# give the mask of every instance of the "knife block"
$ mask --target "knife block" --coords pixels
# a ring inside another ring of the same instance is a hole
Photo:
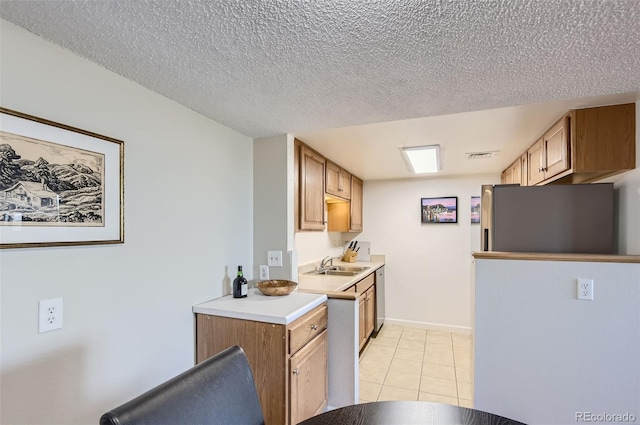
[[[357,254],[358,253],[350,249],[347,249],[344,254],[341,261],[353,263],[356,262]]]

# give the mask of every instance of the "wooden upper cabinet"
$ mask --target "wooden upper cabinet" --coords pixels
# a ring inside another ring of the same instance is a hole
[[[543,181],[544,179],[544,148],[543,150],[544,142],[542,138],[541,138],[530,147],[526,153],[528,164],[527,185],[534,185]]]
[[[569,150],[569,138],[570,114],[567,114],[555,124],[535,143],[531,146],[527,152],[528,164],[528,172],[527,185],[534,185],[539,183],[569,169],[570,165]]]
[[[300,230],[324,230],[325,226],[324,208],[325,178],[325,158],[311,149],[304,145],[300,145],[299,174],[299,226]]]
[[[527,153],[523,153],[519,159],[520,163],[520,185],[523,186],[527,186],[528,184],[528,178],[527,180],[528,172],[528,160]]]
[[[294,149],[294,217],[296,231],[325,230],[332,232],[362,232],[363,181],[312,149],[299,140],[295,138]]]
[[[523,179],[521,183],[531,185],[553,183],[584,183],[591,182],[636,168],[636,140],[635,103],[626,104],[571,110],[550,128],[531,146],[520,160]],[[515,181],[512,166],[502,171],[501,180],[504,184]]]
[[[363,181],[357,177],[352,175],[351,178],[351,191],[350,214],[350,218],[349,231],[356,232],[362,231],[363,227]]]
[[[350,199],[351,195],[351,174],[347,171],[341,168],[340,177],[340,191],[342,198]]]
[[[523,175],[521,158],[519,158],[501,173],[501,184],[516,184],[523,185]]]
[[[545,153],[544,158],[545,161],[544,168],[545,179],[556,175],[570,168],[570,160],[568,155],[569,149],[569,139],[568,137],[570,121],[570,114],[566,115],[545,133],[543,137],[544,149]]]
[[[350,198],[351,174],[334,163],[326,160],[326,167],[325,190],[327,194],[349,200]]]
[[[583,109],[573,111],[574,118],[571,124],[571,130],[572,168],[574,173],[584,173],[587,179],[596,175],[601,179],[624,171],[633,170],[636,166],[636,103],[625,104]],[[572,180],[580,183],[580,178]]]

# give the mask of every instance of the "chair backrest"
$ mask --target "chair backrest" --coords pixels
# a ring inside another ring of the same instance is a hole
[[[239,346],[233,346],[221,352],[155,388],[104,414],[100,419],[100,425],[140,425],[144,424],[165,425],[194,424],[223,424],[264,425],[264,420],[252,373],[244,352]]]

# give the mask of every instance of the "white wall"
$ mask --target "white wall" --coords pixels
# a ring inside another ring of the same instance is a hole
[[[479,196],[481,184],[499,184],[499,176],[483,175],[461,178],[439,178],[364,182],[364,202],[363,233],[357,236],[358,240],[371,242],[371,253],[386,255],[386,309],[387,321],[458,331],[469,331],[471,324],[471,300],[470,287],[472,252],[480,249],[480,233],[479,224],[470,224],[470,196]],[[421,224],[420,201],[422,197],[458,196],[458,224]]]
[[[640,419],[640,264],[497,260],[476,259],[475,408],[506,416],[529,424],[566,424],[587,421],[576,421],[576,412],[619,414],[629,413]],[[576,281],[577,277],[594,279],[594,301],[576,300]]]
[[[8,22],[1,21],[1,80],[2,106],[125,141],[125,244],[115,245],[0,250],[1,326],[1,424],[79,424],[96,423],[103,412],[194,365],[194,324],[191,305],[224,295],[239,263],[252,269],[252,140],[26,32]],[[37,314],[39,299],[64,298],[64,328],[38,335]]]
[[[258,265],[267,265],[267,251],[282,251],[283,266],[269,266],[271,279],[297,280],[297,264],[291,254],[293,250],[293,233],[294,229],[293,204],[294,181],[293,176],[293,156],[294,144],[293,137],[288,135],[281,135],[267,138],[254,139],[254,167],[253,192],[255,212],[254,217],[254,276],[259,276]]]
[[[343,240],[348,240],[349,235],[357,235],[357,234],[334,232],[318,231],[295,232],[295,245],[299,264],[303,264],[319,260],[327,256],[337,256],[343,254]]]

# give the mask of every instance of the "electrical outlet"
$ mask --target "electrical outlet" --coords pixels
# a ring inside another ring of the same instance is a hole
[[[584,300],[594,300],[594,284],[593,279],[586,279],[578,278],[576,287],[577,289],[577,299]]]
[[[261,280],[269,280],[269,269],[267,265],[259,265],[259,276]]]
[[[283,263],[282,262],[282,251],[268,251],[268,266],[271,266],[282,267]]]
[[[39,334],[53,330],[62,328],[63,322],[63,298],[56,298],[58,299],[43,300],[39,301]]]

